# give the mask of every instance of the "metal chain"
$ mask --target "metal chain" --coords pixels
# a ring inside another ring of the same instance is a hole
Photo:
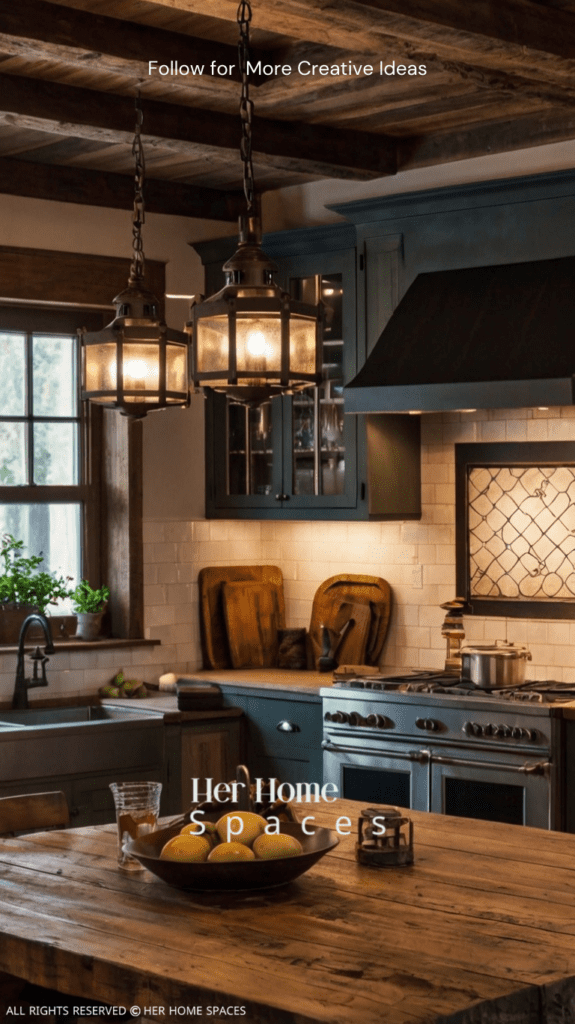
[[[145,160],[141,137],[141,128],[143,121],[143,116],[140,101],[140,95],[138,91],[135,101],[136,118],[135,131],[132,147],[132,154],[135,159],[135,189],[133,211],[133,251],[130,278],[140,279],[144,278],[145,262],[141,230],[145,220],[144,192],[145,170]]]
[[[249,0],[241,0],[237,13],[237,20],[240,32],[238,47],[239,66],[241,77],[241,97],[240,102],[241,134],[240,153],[243,164],[243,188],[247,204],[248,214],[252,211],[255,201],[255,189],[252,156],[253,101],[249,98],[248,63],[250,56],[250,50],[249,27],[252,16]]]

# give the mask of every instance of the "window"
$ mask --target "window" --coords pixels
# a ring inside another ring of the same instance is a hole
[[[98,486],[89,470],[88,448],[89,432],[79,395],[77,326],[84,325],[96,330],[102,326],[103,314],[84,311],[6,307],[0,307],[0,530],[24,541],[26,555],[44,554],[43,568],[73,577],[75,583],[84,575],[99,573],[98,558],[88,536],[99,506]],[[72,610],[64,603],[58,610],[63,613]]]
[[[0,273],[3,300],[16,304],[0,306],[0,335],[11,337],[10,361],[19,357],[23,383],[0,392],[0,465],[8,460],[0,487],[1,524],[18,524],[29,531],[29,544],[38,550],[33,537],[49,557],[49,567],[66,569],[62,559],[69,559],[74,580],[80,573],[94,585],[106,582],[112,593],[109,608],[112,637],[143,638],[142,453],[142,423],[94,406],[82,409],[70,373],[55,372],[66,350],[77,359],[75,330],[80,326],[97,331],[112,318],[111,300],[128,278],[130,263],[128,258],[0,246]],[[146,286],[161,300],[165,292],[165,264],[146,260]],[[34,350],[38,383],[34,394]],[[0,361],[0,379],[4,374],[3,357]],[[60,310],[46,303],[60,303]],[[74,557],[79,571],[73,571]]]

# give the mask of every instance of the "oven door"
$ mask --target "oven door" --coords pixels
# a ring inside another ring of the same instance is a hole
[[[429,755],[407,744],[382,744],[378,742],[371,747],[367,736],[359,744],[356,737],[332,734],[322,743],[323,751],[324,782],[330,782],[337,786],[338,796],[347,799],[363,801],[367,804],[394,805],[409,809],[430,810],[429,773]]]
[[[430,750],[431,790],[431,810],[436,813],[550,829],[559,827],[554,820],[554,777],[553,766],[545,755],[538,758],[517,756],[507,757],[503,754],[460,750],[455,749]]]

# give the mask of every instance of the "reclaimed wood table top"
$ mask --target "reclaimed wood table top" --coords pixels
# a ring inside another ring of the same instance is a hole
[[[452,1020],[462,1024],[508,1020],[529,1024],[575,1021],[575,835],[413,812],[415,862],[413,866],[375,869],[358,865],[354,852],[356,821],[363,804],[341,801],[302,806],[321,825],[334,828],[337,817],[349,815],[354,831],[298,881],[286,887],[247,894],[192,894],[173,889],[147,872],[129,878],[116,870],[116,826],[74,829],[0,840],[0,970],[69,993],[124,1007],[139,1007],[144,1015],[166,1020],[185,1015],[240,1017],[252,1024],[411,1024]]]

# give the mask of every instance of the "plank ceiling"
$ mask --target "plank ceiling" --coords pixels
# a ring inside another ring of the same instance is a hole
[[[250,77],[255,107],[254,160],[256,184],[262,191],[323,178],[370,179],[407,169],[575,138],[575,0],[314,0],[253,0],[252,63],[290,65],[292,73]],[[133,195],[131,143],[136,91],[140,88],[144,113],[143,134],[147,165],[146,207],[153,211],[231,220],[241,206],[237,58],[237,0],[5,0],[0,6],[0,192],[129,209]],[[328,75],[298,73],[300,61],[318,65],[373,64],[374,74]],[[204,65],[204,74],[185,77],[148,74],[150,62]],[[380,62],[426,67],[426,75],[380,75]],[[210,75],[211,62],[236,66],[232,76]]]

